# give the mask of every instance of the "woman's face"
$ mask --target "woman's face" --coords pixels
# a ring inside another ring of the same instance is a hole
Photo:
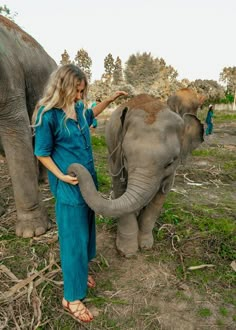
[[[85,82],[83,79],[79,84],[78,82],[77,89],[77,90],[75,98],[75,102],[76,102],[83,99],[83,93],[85,89]]]

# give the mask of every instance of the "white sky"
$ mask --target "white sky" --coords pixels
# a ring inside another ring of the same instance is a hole
[[[83,48],[87,51],[93,62],[92,69],[92,79],[99,79],[104,71],[104,59],[110,52],[115,60],[118,55],[124,65],[131,54],[150,52],[154,57],[163,58],[167,64],[173,66],[179,73],[178,79],[186,78],[190,80],[201,79],[208,79],[219,80],[219,75],[224,67],[236,66],[236,0],[89,0],[2,0],[1,5],[6,4],[12,13],[17,12],[15,20],[21,27],[38,41],[58,64],[62,54],[66,48],[72,60],[79,49]]]

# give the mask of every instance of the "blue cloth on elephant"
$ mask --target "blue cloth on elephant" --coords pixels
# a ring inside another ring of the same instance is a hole
[[[59,233],[60,251],[64,284],[64,298],[69,301],[80,300],[85,297],[87,289],[88,267],[88,263],[96,254],[95,214],[88,206],[84,200],[80,191],[79,185],[72,185],[57,179],[55,175],[48,171],[50,188],[56,199],[56,215]],[[77,102],[75,106],[77,121],[70,118],[65,122],[65,114],[63,110],[54,108],[45,112],[42,116],[42,120],[40,125],[35,127],[35,147],[34,152],[36,156],[50,156],[61,171],[67,175],[67,169],[71,163],[79,163],[85,166],[92,176],[97,187],[97,181],[92,152],[89,127],[94,119],[93,111],[90,109],[84,110],[84,106],[82,102]],[[36,126],[43,110],[43,106],[39,111],[36,121]]]

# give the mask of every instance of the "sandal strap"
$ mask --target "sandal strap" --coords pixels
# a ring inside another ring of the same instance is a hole
[[[68,301],[66,301],[66,308],[72,313],[70,314],[76,315],[74,314],[79,313],[78,317],[79,316],[82,316],[84,314],[90,315],[88,314],[88,310],[80,300],[78,303],[71,303]],[[70,306],[71,305],[77,305],[77,307],[75,311],[72,310]]]

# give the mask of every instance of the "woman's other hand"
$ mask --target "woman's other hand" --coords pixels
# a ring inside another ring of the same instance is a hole
[[[78,184],[79,183],[77,178],[75,175],[75,177],[68,175],[62,175],[60,178],[61,181],[74,185]]]

